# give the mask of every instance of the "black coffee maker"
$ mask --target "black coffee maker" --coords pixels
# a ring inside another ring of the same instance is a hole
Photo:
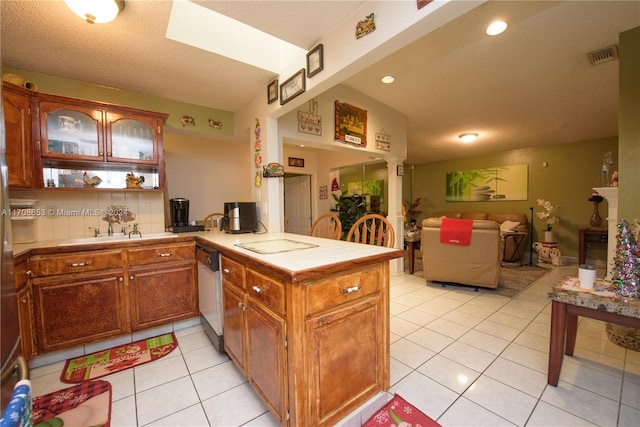
[[[190,223],[189,218],[189,200],[185,198],[175,198],[170,200],[170,216],[171,222],[169,230],[175,233],[191,232],[196,231],[204,231],[204,224],[200,224]]]
[[[189,225],[189,200],[185,198],[175,198],[170,200],[170,207],[171,227],[183,227]]]

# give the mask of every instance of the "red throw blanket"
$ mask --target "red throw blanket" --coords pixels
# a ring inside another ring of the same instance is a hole
[[[473,220],[469,219],[461,219],[443,218],[441,223],[440,232],[440,242],[445,244],[461,246],[469,246],[470,244],[472,234]]]

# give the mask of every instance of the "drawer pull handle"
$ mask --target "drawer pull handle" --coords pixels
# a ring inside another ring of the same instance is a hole
[[[226,268],[224,268],[223,271],[226,275],[231,275],[232,273],[232,271],[230,269]]]
[[[119,280],[121,282],[125,281],[124,280],[123,277],[119,277],[118,281]]]
[[[92,263],[90,261],[85,261],[87,262],[72,263],[68,265],[71,267],[81,267],[88,266]]]
[[[359,291],[361,289],[360,286],[356,285],[345,289],[342,289],[342,294],[347,294]]]
[[[251,288],[258,294],[264,294],[265,292],[266,291],[256,285],[255,285]]]
[[[172,256],[172,253],[160,253],[159,256],[162,257],[168,257]]]

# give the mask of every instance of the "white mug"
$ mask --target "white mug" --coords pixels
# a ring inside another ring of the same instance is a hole
[[[580,264],[578,275],[580,284],[580,288],[587,289],[593,289],[596,277],[596,268],[594,265],[584,264]]]

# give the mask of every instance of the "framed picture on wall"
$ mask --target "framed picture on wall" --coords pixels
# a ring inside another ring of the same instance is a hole
[[[367,143],[367,111],[346,103],[335,101],[335,139],[356,145],[366,147]]]
[[[323,70],[323,45],[319,44],[311,50],[309,52],[307,55],[307,76],[310,78],[318,73]]]
[[[294,167],[304,167],[304,160],[303,158],[299,158],[289,157],[288,160],[288,165]]]
[[[278,100],[278,80],[276,79],[267,85],[267,98],[268,104],[270,104]]]
[[[320,186],[319,189],[319,198],[322,199],[327,199],[328,197],[328,188],[325,184],[325,186]]]
[[[306,88],[305,68],[301,69],[295,74],[280,85],[280,104],[282,105],[299,95],[305,92]]]

